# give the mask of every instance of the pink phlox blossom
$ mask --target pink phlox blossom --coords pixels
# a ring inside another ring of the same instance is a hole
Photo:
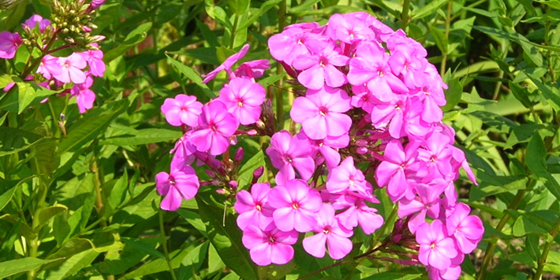
[[[196,147],[198,151],[205,152],[209,152],[209,154],[214,156],[224,153],[230,145],[230,137],[232,137],[236,131],[239,125],[237,118],[227,111],[227,107],[219,100],[214,100],[203,106],[201,115],[199,116],[198,121],[199,128],[193,132],[190,141]]]
[[[86,74],[81,70],[87,67],[87,62],[82,56],[77,53],[73,53],[67,57],[58,57],[58,63],[61,68],[60,74],[51,73],[57,80],[63,83],[71,83],[69,82],[78,83],[83,83],[86,79]]]
[[[338,167],[332,169],[328,176],[326,186],[328,191],[332,193],[351,192],[355,192],[360,194],[364,196],[371,196],[372,191],[372,187],[370,183],[365,180],[365,177],[361,170],[357,169],[354,165],[354,160],[352,156],[348,156]]]
[[[414,195],[407,180],[407,173],[411,168],[418,154],[417,150],[419,143],[415,141],[407,144],[406,149],[405,150],[399,140],[391,140],[386,146],[384,154],[384,161],[377,167],[375,175],[376,180],[379,186],[387,186],[387,192],[394,203],[405,196],[411,200],[414,196]]]
[[[236,69],[234,73],[236,77],[246,77],[252,79],[259,78],[264,75],[264,71],[270,68],[270,64],[268,60],[267,59],[263,59],[261,60],[257,60],[246,62],[241,64],[238,69]]]
[[[475,249],[482,238],[483,237],[484,229],[483,223],[479,217],[475,215],[469,215],[471,209],[465,203],[458,203],[452,213],[446,218],[446,225],[448,234],[456,240],[457,248],[464,254],[470,254]]]
[[[403,121],[400,133],[401,136],[406,135],[410,137],[417,138],[423,138],[433,130],[433,126],[425,121],[422,117],[425,111],[425,109],[422,103],[423,102],[419,102],[417,97],[413,97],[409,99],[410,103],[405,113],[404,111]],[[395,131],[395,133],[391,135],[398,135]]]
[[[334,43],[330,42],[322,43],[325,41],[310,39],[311,48],[317,48],[317,52],[300,55],[293,62],[293,67],[298,70],[303,70],[298,76],[298,80],[301,84],[309,89],[319,90],[326,84],[327,86],[337,88],[347,83],[346,77],[337,67],[342,67],[347,65],[349,58],[346,56],[340,54],[340,48]]]
[[[362,108],[366,112],[370,114],[375,105],[383,103],[375,97],[372,92],[368,89],[366,85],[352,85],[352,91],[353,95],[352,96],[351,105],[356,108]]]
[[[393,74],[388,62],[389,56],[382,47],[373,43],[368,42],[360,44],[356,51],[356,56],[351,59],[349,63],[348,82],[353,85],[360,85],[367,84],[368,89],[382,102],[390,102],[396,100],[396,93],[408,93],[409,90],[401,80]]]
[[[198,124],[198,119],[203,107],[202,103],[198,102],[195,96],[191,96],[183,94],[179,94],[173,98],[166,98],[163,105],[161,106],[161,110],[164,114],[168,123],[174,126],[189,125],[187,126],[196,127]]]
[[[324,139],[316,140],[311,139],[307,136],[303,130],[297,134],[302,136],[309,140],[312,147],[316,152],[312,155],[315,159],[316,166],[325,163],[329,170],[336,167],[340,162],[340,155],[337,149],[341,149],[347,147],[350,141],[350,138],[348,134],[344,134],[340,136],[332,137],[334,136],[328,136]]]
[[[84,83],[76,84],[71,88],[71,96],[76,96],[76,100],[80,113],[84,114],[86,110],[91,109],[96,98],[95,94],[90,88],[93,83],[93,78],[87,74],[85,82]]]
[[[401,28],[395,32],[385,41],[390,52],[393,53],[399,51],[405,51],[411,53],[415,57],[420,59],[427,57],[427,50],[418,42],[406,36],[406,34]]]
[[[372,107],[370,114],[372,123],[374,127],[378,129],[382,128],[386,128],[392,137],[398,139],[404,136],[403,133],[404,118],[409,106],[410,102],[406,96],[402,95],[397,97],[397,99],[391,102],[381,102]]]
[[[242,125],[248,125],[253,124],[260,118],[262,109],[261,108],[266,96],[266,92],[263,86],[254,82],[248,78],[237,77],[230,80],[229,84],[224,85],[221,91],[218,100],[222,101],[227,107],[229,112],[235,116]]]
[[[180,169],[184,165],[191,165],[196,158],[197,148],[190,142],[190,138],[192,134],[192,130],[186,132],[176,143],[174,147],[169,153],[174,153],[173,158],[171,162],[171,169]]]
[[[369,25],[372,17],[366,14],[366,20],[359,15],[363,15],[363,13],[350,13],[342,15],[340,14],[335,14],[330,17],[326,33],[334,41],[338,40],[347,44],[351,44],[358,41],[369,41],[373,40],[374,36],[373,30],[369,28]]]
[[[314,160],[310,156],[312,151],[311,147],[307,139],[300,137],[292,137],[288,131],[284,130],[276,133],[272,136],[270,144],[266,151],[270,158],[273,166],[279,170],[278,177],[283,177],[284,181],[295,178],[295,168],[303,180],[308,180],[314,172],[315,168]]]
[[[413,199],[402,198],[399,202],[398,214],[400,218],[411,216],[408,221],[408,225],[410,232],[414,234],[419,226],[420,226],[426,222],[426,215],[434,219],[438,218],[440,214],[441,202],[440,196],[443,194],[448,185],[447,182],[442,179],[436,179],[427,184],[422,183],[414,184],[414,189],[416,193],[416,197]]]
[[[440,122],[443,116],[443,113],[440,107],[446,104],[445,96],[443,90],[443,89],[447,89],[447,85],[442,81],[434,66],[430,63],[426,68],[425,72],[427,75],[426,83],[419,88],[419,92],[418,94],[421,99],[423,103],[423,108],[422,119],[428,122]]]
[[[23,41],[20,35],[16,32],[17,33],[12,33],[7,31],[3,31],[1,32],[0,33],[0,58],[9,59],[13,59],[16,53],[16,52],[19,47],[23,42]]]
[[[268,203],[268,196],[270,189],[270,183],[257,183],[251,186],[251,192],[244,190],[239,191],[236,196],[237,200],[234,205],[235,210],[240,214],[237,219],[237,223],[242,231],[250,225],[256,225],[263,230],[267,228],[273,221],[272,214],[274,210]]]
[[[353,196],[345,196],[347,205],[340,209],[345,209],[344,211],[337,215],[337,217],[343,227],[351,229],[359,225],[366,234],[372,234],[376,230],[382,226],[384,221],[382,216],[376,213],[377,210],[368,206],[364,201],[364,199]],[[380,202],[376,200],[377,204]]]
[[[458,280],[461,275],[462,270],[461,265],[464,259],[464,255],[459,253],[458,253],[456,257],[451,260],[451,264],[449,268],[442,270],[440,270],[434,267],[427,267],[429,279],[434,280]]]
[[[298,233],[295,231],[282,231],[275,227],[272,223],[267,229],[263,230],[254,225],[249,225],[243,232],[242,242],[245,247],[250,250],[251,259],[259,266],[265,266],[271,264],[275,264],[282,265],[287,263],[294,257],[294,250],[291,245],[296,244],[298,237]]]
[[[279,61],[282,61],[288,65],[293,66],[293,61],[300,56],[310,55],[310,51],[306,45],[308,38],[317,38],[317,34],[310,34],[300,25],[298,26],[292,26],[286,29],[281,33],[274,35],[269,38],[268,43],[272,57]]]
[[[250,46],[249,44],[245,44],[239,52],[229,57],[219,66],[209,73],[205,75],[200,75],[204,78],[203,83],[207,83],[216,77],[221,71],[225,70],[230,78],[236,77],[232,69],[232,66],[246,55],[248,51]]]
[[[102,77],[106,69],[106,65],[103,61],[103,52],[100,50],[86,50],[85,52],[79,53],[89,65],[89,71],[93,76]]]
[[[303,246],[306,252],[315,257],[319,258],[323,258],[325,254],[325,244],[328,248],[329,255],[334,259],[342,259],[351,251],[353,246],[352,242],[349,238],[353,235],[353,231],[344,227],[341,227],[339,221],[335,217],[333,207],[329,204],[322,204],[320,211],[316,214],[317,219],[317,223],[312,230],[317,234],[307,237],[303,241]]]
[[[463,151],[458,148],[453,146],[449,146],[449,150],[450,148],[452,153],[452,157],[451,164],[455,167],[452,169],[457,170],[461,167],[464,169],[468,177],[474,184],[478,186],[478,184],[476,180],[476,178],[465,157],[465,155]],[[455,172],[453,177],[449,179],[456,180],[459,176],[458,172]]]
[[[447,233],[445,228],[440,220],[434,220],[431,224],[427,223],[422,224],[416,231],[416,241],[420,246],[418,258],[421,263],[427,266],[435,267],[440,270],[448,269],[451,265],[451,260],[458,255],[455,244],[452,238],[448,237]]]
[[[395,32],[392,28],[383,23],[376,18],[375,17],[371,17],[371,22],[370,27],[374,32],[376,37],[374,38],[379,42],[385,42],[391,37],[392,37]]]
[[[305,181],[298,179],[287,180],[283,186],[278,186],[272,189],[269,194],[268,199],[269,204],[274,208],[273,217],[275,223],[278,228],[283,231],[288,231],[295,230],[299,232],[308,232],[312,230],[316,223],[316,213],[321,209],[322,201],[320,194],[314,189],[310,189]]]
[[[422,86],[426,83],[426,76],[424,71],[428,62],[425,58],[417,58],[414,53],[414,48],[408,45],[399,45],[392,51],[388,62],[392,71],[397,77],[401,77],[406,86],[410,89]]]
[[[62,68],[58,62],[58,57],[56,57],[49,55],[45,55],[42,59],[40,64],[37,70],[37,73],[39,73],[43,75],[47,80],[50,80],[53,76],[62,74]]]
[[[294,100],[293,106],[290,115],[295,122],[302,124],[302,128],[306,135],[311,139],[317,140],[326,138],[328,136],[336,137],[346,134],[349,130],[352,124],[352,119],[348,115],[344,113],[351,109],[350,98],[346,92],[337,88],[331,88],[326,86],[318,90],[309,90],[305,97],[299,97]]]
[[[159,195],[165,196],[161,203],[161,209],[168,211],[176,211],[180,206],[183,199],[187,200],[193,198],[197,193],[199,186],[199,180],[193,168],[185,164],[181,169],[172,169],[170,173],[161,172],[156,175],[156,187]]]
[[[51,25],[51,21],[47,19],[43,19],[43,17],[37,14],[36,14],[32,16],[22,24],[22,28],[26,28],[33,29],[37,26],[39,26],[39,29],[41,33],[45,31],[47,27]]]
[[[443,133],[433,132],[424,142],[423,147],[418,150],[418,159],[424,162],[423,169],[419,172],[418,176],[422,177],[426,180],[432,180],[438,178],[446,178],[446,176],[452,172],[452,166],[450,162],[452,155],[452,150],[450,149],[451,139]]]

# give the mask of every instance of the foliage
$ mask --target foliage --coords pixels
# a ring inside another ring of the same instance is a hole
[[[252,48],[243,61],[270,57],[266,40],[291,23],[316,21],[323,25],[334,13],[366,11],[394,29],[401,28],[428,50],[429,61],[437,66],[447,86],[444,122],[456,130],[456,146],[463,149],[480,186],[471,185],[465,173],[456,184],[460,200],[469,205],[485,224],[484,239],[462,264],[462,279],[550,279],[560,274],[559,241],[560,218],[559,85],[560,6],[557,1],[509,0],[412,1],[406,0],[296,0],[160,1],[109,0],[99,7],[92,20],[96,27],[92,34],[107,37],[99,43],[107,68],[103,78],[96,78],[91,88],[97,96],[93,107],[82,114],[74,99],[63,93],[72,86],[50,91],[25,80],[28,60],[42,56],[19,49],[13,60],[0,61],[0,89],[15,81],[17,87],[0,93],[0,278],[17,279],[230,279],[295,279],[307,276],[312,279],[419,279],[428,277],[423,267],[403,265],[408,259],[394,259],[402,248],[392,248],[366,259],[359,256],[376,247],[392,233],[397,218],[391,202],[384,190],[374,192],[382,203],[374,205],[387,223],[372,235],[354,234],[355,249],[343,261],[310,257],[297,242],[295,259],[286,265],[256,266],[241,243],[241,231],[235,226],[233,206],[217,192],[220,186],[203,186],[196,199],[184,201],[177,212],[161,211],[154,176],[169,168],[174,141],[183,135],[179,128],[169,126],[160,110],[164,100],[186,92],[204,103],[215,97],[228,78],[223,73],[206,85],[199,75],[208,73],[248,42]],[[274,101],[276,128],[294,129],[288,113],[294,99],[293,88],[280,65],[272,64],[267,78],[260,81]],[[248,189],[255,169],[264,165],[268,171],[258,180],[267,182],[273,179],[272,164],[264,160],[268,137],[239,136],[239,144],[246,152],[238,174],[239,188]],[[49,19],[57,14],[47,1],[0,1],[0,31],[22,31],[20,24],[35,13]],[[209,175],[201,167],[194,168],[201,181],[209,181]]]

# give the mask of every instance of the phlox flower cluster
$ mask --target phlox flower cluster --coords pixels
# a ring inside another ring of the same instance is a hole
[[[0,32],[0,58],[13,59],[19,48],[23,45],[28,48],[39,48],[42,54],[40,62],[36,64],[35,75],[28,75],[25,80],[34,81],[40,86],[54,90],[65,89],[62,94],[70,94],[71,97],[75,97],[80,113],[92,108],[96,97],[95,93],[90,89],[93,83],[93,77],[102,77],[106,68],[103,58],[103,52],[99,50],[97,42],[102,40],[103,36],[96,35],[94,42],[90,42],[86,47],[87,51],[75,52],[65,57],[55,55],[58,50],[72,47],[71,43],[53,49],[49,48],[58,40],[57,34],[64,32],[63,27],[52,23],[49,19],[45,19],[36,14],[22,24],[22,33],[5,31]],[[11,83],[3,89],[7,93],[16,83]],[[104,1],[94,1],[93,6],[99,7]],[[89,29],[83,32],[90,32],[93,30]],[[93,7],[87,13],[93,12]],[[36,42],[41,40],[41,44]],[[31,71],[26,73],[31,74]]]
[[[454,130],[442,122],[443,113],[440,107],[446,104],[443,90],[447,88],[434,66],[426,60],[427,50],[400,30],[395,31],[367,13],[334,14],[325,26],[314,23],[292,24],[268,40],[270,53],[299,85],[294,90],[298,95],[289,114],[300,129],[293,134],[285,130],[271,129],[273,116],[264,88],[254,81],[269,67],[266,60],[246,62],[234,70],[232,66],[248,52],[248,44],[203,78],[206,83],[223,71],[230,77],[217,98],[204,105],[191,96],[181,95],[165,101],[162,110],[170,125],[181,126],[185,134],[176,144],[170,174],[163,172],[156,176],[159,194],[166,195],[162,202],[162,209],[173,211],[179,207],[180,200],[193,197],[198,187],[205,184],[223,186],[222,192],[235,195],[235,210],[239,213],[237,224],[243,232],[243,244],[250,252],[252,260],[258,265],[285,264],[294,257],[293,244],[306,233],[302,242],[304,251],[320,259],[328,253],[332,259],[342,259],[353,250],[352,236],[357,228],[369,235],[382,226],[384,221],[371,203],[379,203],[373,192],[375,188],[384,188],[391,200],[398,205],[398,225],[384,244],[400,245],[409,249],[407,264],[424,264],[431,279],[457,279],[461,272],[460,265],[465,255],[473,251],[482,237],[483,227],[480,218],[470,214],[470,207],[460,202],[453,182],[458,179],[461,166],[475,185],[475,179],[462,151],[454,146]],[[249,190],[239,190],[235,172],[242,157],[242,150],[238,150],[233,161],[229,157],[229,150],[239,134],[271,136],[271,140],[266,152],[276,172],[274,185],[269,182],[257,183],[263,169],[257,169]],[[192,175],[190,167],[196,161],[207,166],[211,182],[196,182],[196,188],[173,177],[182,172]]]

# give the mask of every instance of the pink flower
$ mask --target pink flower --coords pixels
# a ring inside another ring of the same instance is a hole
[[[62,69],[59,63],[58,62],[58,57],[54,57],[50,55],[45,55],[42,59],[42,60],[37,70],[37,73],[39,73],[43,75],[47,80],[50,80],[53,76],[62,74]]]
[[[198,151],[205,152],[209,152],[210,155],[218,155],[224,153],[229,146],[229,138],[233,136],[239,125],[238,121],[232,114],[227,111],[227,107],[219,100],[213,100],[202,107],[202,112],[198,119],[199,129],[193,132],[190,141],[196,147]]]
[[[308,141],[297,136],[292,138],[289,132],[283,130],[276,133],[272,136],[270,147],[267,148],[266,152],[269,156],[274,167],[280,170],[277,177],[281,177],[285,181],[295,178],[295,172],[294,168],[298,170],[298,172],[302,179],[307,180],[310,178],[315,168],[315,164],[310,155],[312,151]]]
[[[349,130],[352,124],[352,119],[344,113],[351,109],[350,101],[351,100],[345,91],[325,86],[319,90],[309,90],[306,97],[299,97],[295,99],[290,115],[295,122],[302,124],[302,129],[309,138],[316,140],[323,139],[329,136],[337,137],[346,134]]]
[[[47,26],[51,25],[51,21],[47,19],[43,19],[40,15],[36,14],[32,16],[22,24],[22,27],[25,28],[33,29],[38,25],[41,33],[45,31]]]
[[[278,186],[270,191],[268,201],[271,206],[276,209],[273,213],[273,218],[276,225],[281,231],[288,231],[295,230],[299,232],[307,232],[312,230],[316,223],[316,213],[320,210],[322,203],[320,194],[315,189],[310,189],[305,181],[296,179],[286,181],[285,186]]]
[[[278,60],[285,62],[287,65],[292,66],[292,62],[298,57],[304,55],[309,55],[310,51],[305,44],[307,39],[314,36],[307,32],[303,29],[298,27],[292,27],[285,30],[282,33],[274,35],[269,38],[268,43],[270,50],[271,56]]]
[[[327,245],[330,256],[334,259],[342,259],[353,249],[352,241],[348,238],[353,235],[353,231],[340,226],[339,221],[335,218],[333,207],[329,204],[323,204],[316,216],[317,224],[312,230],[317,234],[307,237],[303,241],[303,246],[306,252],[317,258],[322,258],[325,254],[325,244]]]
[[[84,60],[86,60],[89,66],[89,71],[93,76],[102,77],[106,69],[106,66],[102,59],[103,59],[103,52],[100,50],[87,50],[79,54],[78,52],[78,54],[82,56]]]
[[[331,170],[328,177],[326,185],[327,189],[330,193],[340,193],[348,191],[351,192],[356,192],[365,196],[371,196],[372,191],[372,187],[370,183],[366,181],[363,173],[354,166],[354,161],[352,156],[348,156],[339,166]]]
[[[469,215],[470,209],[466,204],[458,203],[452,213],[448,216],[446,221],[447,231],[450,235],[454,237],[457,242],[458,249],[464,254],[470,254],[475,249],[482,238],[484,232],[484,228],[482,222],[478,216],[473,215]]]
[[[257,60],[246,62],[241,64],[237,70],[234,73],[236,77],[246,77],[252,79],[261,77],[264,73],[264,71],[270,68],[270,64],[268,60],[267,59],[263,59],[261,60]]]
[[[199,186],[199,181],[193,168],[189,166],[185,165],[180,169],[171,170],[170,174],[165,172],[161,172],[156,175],[156,187],[159,195],[165,196],[161,203],[161,209],[168,211],[176,211],[180,206],[183,199],[187,200],[193,198],[197,193]]]
[[[348,229],[351,229],[359,225],[366,234],[370,234],[372,233],[383,225],[383,218],[380,214],[376,214],[377,210],[368,206],[363,199],[354,196],[346,195],[341,197],[345,202],[339,204],[346,204],[348,208],[343,212],[337,215],[338,220],[342,226]],[[340,207],[336,207],[337,209]],[[375,202],[379,203],[378,201]]]
[[[434,220],[431,224],[425,223],[419,227],[416,233],[416,240],[420,246],[418,258],[421,263],[427,266],[431,266],[441,270],[448,269],[451,265],[451,259],[455,258],[458,254],[452,238],[449,238],[445,232],[442,222],[439,220]]]
[[[437,179],[427,184],[416,184],[414,188],[416,191],[416,195],[415,199],[409,200],[404,198],[399,202],[398,214],[400,218],[403,218],[412,215],[408,221],[408,226],[412,234],[414,234],[419,226],[425,223],[426,214],[435,219],[439,217],[441,205],[440,204],[441,201],[440,196],[448,186],[447,182],[441,179]]]
[[[357,41],[370,40],[374,39],[374,34],[368,25],[371,21],[371,16],[365,13],[350,13],[345,15],[336,14],[332,15],[329,21],[326,33],[334,40],[339,40],[345,43],[350,44]],[[365,20],[359,16],[363,16],[368,20]]]
[[[250,225],[244,230],[242,239],[243,245],[250,250],[250,254],[251,258],[257,265],[264,266],[271,264],[271,263],[281,265],[288,263],[294,257],[294,250],[290,245],[296,244],[298,237],[298,233],[292,230],[287,232],[281,231],[272,225],[266,230],[262,230],[256,226]]]
[[[203,105],[199,102],[196,101],[196,97],[183,94],[178,94],[174,99],[170,98],[166,99],[161,107],[161,111],[165,114],[166,119],[168,123],[174,126],[188,125],[195,128],[198,124],[198,120],[200,113],[201,115]]]
[[[274,210],[268,203],[268,196],[270,189],[269,183],[257,183],[251,186],[251,193],[245,190],[238,192],[236,196],[237,201],[234,206],[236,211],[240,214],[237,219],[237,223],[241,230],[245,230],[250,225],[256,225],[263,230],[267,228],[273,221],[272,214]]]
[[[266,96],[266,90],[259,84],[254,82],[247,78],[233,78],[228,84],[224,85],[224,88],[220,91],[220,95],[218,99],[224,103],[228,109],[228,111],[236,117],[242,125],[248,125],[253,124],[260,118],[261,112],[261,105],[264,101]]]
[[[405,195],[411,199],[414,197],[407,181],[407,176],[406,172],[409,167],[415,160],[417,153],[418,143],[409,143],[405,150],[399,140],[392,140],[387,144],[384,155],[384,160],[377,168],[375,176],[377,182],[379,186],[387,186],[387,192],[394,202],[401,199]]]
[[[88,75],[84,83],[78,84],[74,84],[71,90],[71,95],[76,96],[76,100],[80,113],[84,114],[86,110],[91,109],[96,98],[95,94],[90,88],[93,83],[93,78]]]
[[[61,82],[66,83],[74,82],[75,83],[83,83],[86,79],[86,74],[80,70],[86,68],[87,64],[86,60],[82,56],[77,53],[73,53],[67,57],[58,57],[58,63],[61,67],[62,71],[58,74],[51,73],[54,77]]]
[[[298,76],[298,81],[307,88],[317,90],[321,89],[325,84],[331,87],[339,87],[343,85],[347,82],[346,76],[334,66],[342,67],[347,65],[349,58],[340,54],[334,43],[325,43],[320,40],[314,40],[312,44],[315,45],[322,45],[321,47],[317,46],[318,52],[313,54],[306,54],[298,56],[296,60],[293,61],[293,67],[298,70],[303,70]]]
[[[0,58],[9,59],[15,58],[14,57],[16,52],[19,47],[23,42],[21,36],[17,33],[12,33],[7,31],[3,31],[1,32],[0,33]]]

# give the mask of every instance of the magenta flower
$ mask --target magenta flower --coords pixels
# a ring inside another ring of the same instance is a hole
[[[196,147],[190,142],[190,138],[192,134],[192,130],[185,133],[176,143],[174,147],[169,153],[174,153],[174,155],[170,165],[172,170],[175,169],[180,169],[184,165],[189,165],[193,163],[195,159],[195,154],[197,151]]]
[[[334,40],[338,40],[345,43],[350,44],[354,42],[366,40],[372,40],[374,36],[373,30],[369,29],[369,24],[371,21],[371,16],[365,13],[349,13],[344,15],[338,14],[332,15],[329,21],[326,33]],[[363,16],[368,20],[364,20]]]
[[[418,154],[418,159],[424,161],[426,170],[422,171],[421,176],[426,177],[426,180],[432,180],[438,178],[443,178],[451,173],[451,166],[450,162],[452,155],[452,150],[447,147],[452,143],[450,137],[442,133],[434,132],[425,140],[424,145],[426,149],[419,149]]]
[[[290,245],[296,244],[298,237],[298,233],[292,230],[287,232],[281,231],[272,225],[267,230],[262,230],[254,225],[249,225],[243,232],[242,242],[245,247],[250,250],[250,254],[251,258],[257,265],[264,266],[271,264],[271,263],[281,265],[288,263],[294,257],[294,250]]]
[[[250,225],[257,225],[260,229],[265,230],[273,221],[272,214],[274,210],[268,203],[268,196],[270,189],[270,183],[257,183],[251,186],[251,193],[245,190],[239,191],[236,196],[237,201],[234,206],[236,211],[240,214],[237,219],[237,223],[240,229],[245,230]]]
[[[106,69],[106,65],[103,61],[103,52],[100,50],[87,50],[79,54],[78,52],[78,54],[82,56],[84,60],[88,63],[89,67],[89,71],[93,76],[102,77]]]
[[[3,31],[1,32],[0,33],[0,58],[9,59],[15,58],[14,57],[16,52],[19,47],[23,42],[21,36],[17,33],[12,33],[7,31]]]
[[[43,19],[41,15],[36,14],[32,16],[22,24],[22,28],[26,28],[33,29],[38,25],[41,33],[45,31],[47,27],[47,26],[51,25],[51,21],[47,19]]]
[[[406,171],[415,160],[417,153],[418,144],[415,142],[408,144],[405,151],[402,146],[401,142],[397,140],[392,140],[387,145],[385,149],[384,158],[385,160],[377,167],[375,177],[379,186],[387,186],[387,192],[394,202],[406,195],[411,200],[414,196],[407,181],[407,176]]]
[[[448,269],[451,265],[451,259],[455,258],[458,254],[452,238],[448,237],[441,221],[439,220],[434,220],[431,224],[425,223],[419,227],[416,233],[416,240],[420,246],[418,258],[421,263],[427,266],[431,266],[441,270]]]
[[[80,113],[84,114],[86,110],[91,109],[96,98],[95,94],[90,88],[93,83],[93,78],[88,75],[84,83],[78,84],[74,84],[71,90],[71,96],[76,96],[76,100]]]
[[[220,95],[218,99],[224,103],[228,109],[228,111],[236,117],[242,125],[248,125],[253,124],[260,118],[261,112],[261,106],[265,99],[266,95],[265,89],[259,84],[254,82],[247,78],[233,78],[228,84],[224,85],[224,88],[220,91]]]
[[[73,53],[67,57],[59,57],[58,62],[61,67],[61,71],[60,74],[54,75],[54,73],[51,73],[57,80],[64,83],[68,83],[73,82],[78,84],[83,83],[86,79],[86,74],[80,70],[86,68],[87,64],[86,60],[82,56],[77,53]]]
[[[221,71],[225,70],[228,74],[230,78],[236,77],[232,69],[232,66],[239,60],[245,56],[249,49],[250,45],[246,43],[239,52],[229,57],[219,66],[209,73],[205,75],[200,75],[204,78],[203,83],[207,83],[216,77]]]
[[[50,80],[53,76],[62,74],[62,68],[58,62],[58,57],[54,57],[50,55],[45,55],[42,59],[40,64],[37,70],[37,73],[39,73],[43,75],[47,80]]]
[[[193,168],[189,166],[185,165],[180,169],[171,170],[170,174],[165,172],[161,172],[156,175],[156,187],[159,195],[165,196],[161,203],[161,209],[168,211],[176,211],[180,206],[183,199],[187,200],[193,198],[197,193],[199,186],[199,181]]]
[[[276,209],[273,213],[273,218],[276,225],[281,231],[288,231],[295,230],[299,232],[307,232],[312,230],[316,223],[316,214],[321,208],[322,202],[320,194],[315,189],[310,189],[305,181],[296,179],[286,181],[285,186],[278,186],[270,191],[268,201],[271,206]]]
[[[295,27],[291,27],[283,31],[282,33],[271,36],[268,41],[271,55],[277,60],[285,62],[287,65],[292,66],[292,62],[298,57],[304,55],[308,55],[311,53],[305,43],[308,38],[317,37],[308,32],[300,26]],[[318,26],[315,22],[315,27],[319,27]]]
[[[329,204],[323,204],[316,216],[317,224],[312,230],[317,234],[307,237],[303,241],[303,246],[306,252],[315,257],[320,258],[324,257],[325,253],[325,244],[327,245],[330,256],[334,259],[342,259],[351,251],[353,246],[352,241],[348,238],[353,235],[353,231],[340,226],[338,219],[335,218],[333,207]]]
[[[441,179],[437,179],[427,184],[416,184],[414,188],[417,195],[414,200],[402,199],[399,203],[398,214],[400,218],[411,216],[408,221],[408,226],[412,234],[414,234],[419,226],[425,223],[427,213],[433,219],[435,219],[439,217],[441,202],[440,196],[448,186],[447,182]]]
[[[464,254],[470,254],[475,249],[482,238],[484,232],[484,228],[482,222],[478,216],[473,215],[469,215],[470,209],[466,204],[458,203],[452,213],[448,216],[446,221],[447,231],[456,240],[458,249]]]
[[[328,177],[326,185],[327,189],[330,193],[356,192],[365,196],[371,196],[372,191],[372,187],[369,182],[366,181],[364,175],[361,170],[356,169],[354,165],[354,160],[352,156],[348,156],[339,166],[331,170]]]
[[[325,47],[319,47],[317,46],[318,52],[313,54],[306,54],[298,56],[296,60],[293,61],[293,67],[298,70],[303,70],[298,76],[298,81],[307,88],[317,90],[321,89],[325,84],[330,87],[339,87],[347,83],[346,76],[338,69],[334,66],[341,67],[347,65],[349,58],[340,54],[334,43],[326,43]],[[325,45],[321,40],[315,40],[310,44],[315,45]]]
[[[283,130],[274,134],[271,139],[271,144],[266,151],[270,158],[273,166],[279,170],[278,177],[285,179],[281,181],[285,181],[295,178],[295,172],[294,168],[297,169],[299,174],[303,180],[308,180],[314,172],[315,164],[310,155],[312,151],[309,143],[306,139],[297,137],[292,137],[289,132]]]
[[[174,126],[188,125],[195,128],[198,124],[198,120],[200,113],[201,115],[203,105],[199,102],[196,101],[196,97],[183,94],[178,94],[174,99],[170,98],[166,99],[161,107],[161,111],[165,114],[166,119],[168,123]]]
[[[246,77],[252,79],[261,77],[264,73],[264,71],[270,68],[270,64],[268,60],[267,59],[264,59],[260,60],[256,60],[243,63],[239,66],[239,67],[234,73],[236,77]]]
[[[337,218],[342,226],[348,229],[351,229],[359,225],[366,234],[370,234],[382,226],[384,221],[382,216],[376,213],[377,210],[368,206],[363,199],[354,196],[346,195],[339,198],[343,198],[345,206],[348,207],[345,211],[337,215]]]
[[[227,111],[227,107],[219,100],[213,100],[202,107],[202,112],[198,119],[199,129],[193,132],[190,141],[196,147],[198,151],[205,152],[209,152],[210,155],[218,155],[224,153],[229,146],[229,138],[233,136],[239,125],[238,121],[232,114]]]
[[[349,130],[352,124],[352,119],[344,113],[351,109],[350,101],[351,100],[346,92],[340,89],[331,88],[326,86],[318,90],[309,90],[306,97],[299,97],[295,99],[290,114],[294,121],[302,124],[302,129],[309,138],[316,140],[323,139],[329,136],[337,137],[346,134]]]

